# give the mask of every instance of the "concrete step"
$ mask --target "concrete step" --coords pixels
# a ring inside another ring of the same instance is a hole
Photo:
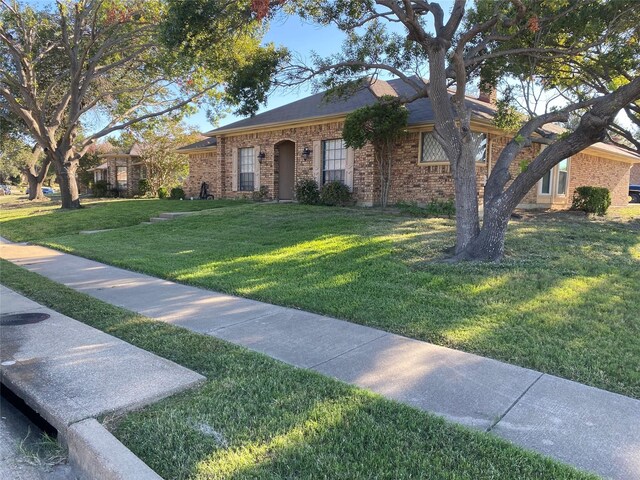
[[[110,231],[114,229],[104,229],[100,230],[83,230],[78,233],[80,234],[86,235],[95,234]]]
[[[156,223],[160,222],[169,221],[170,219],[171,218],[158,217],[154,217],[150,218],[150,220],[151,223]]]
[[[158,216],[161,218],[169,219],[173,219],[179,217],[190,215],[196,213],[194,212],[189,211],[187,212],[168,212],[162,213]]]

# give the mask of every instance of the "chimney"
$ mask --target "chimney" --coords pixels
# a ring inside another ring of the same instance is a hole
[[[495,105],[497,101],[497,91],[496,86],[492,84],[487,82],[482,82],[481,80],[480,86],[478,100],[491,104]]]

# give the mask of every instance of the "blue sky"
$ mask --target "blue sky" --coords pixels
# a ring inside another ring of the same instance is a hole
[[[326,56],[340,51],[344,37],[343,33],[333,26],[323,27],[313,24],[304,22],[299,17],[281,15],[271,22],[270,28],[264,39],[265,43],[272,42],[286,47],[297,56],[307,59],[312,51],[322,56]],[[313,93],[309,84],[292,91],[277,91],[269,97],[267,105],[262,107],[258,113],[286,104],[309,95]],[[206,117],[206,110],[205,109],[187,119],[187,123],[196,127],[202,132],[206,132],[213,127]],[[230,114],[219,120],[219,127],[243,118]],[[446,12],[450,11],[454,0],[440,0],[440,4]]]
[[[270,28],[264,39],[264,43],[272,42],[286,47],[297,55],[307,59],[312,51],[323,56],[332,54],[340,50],[344,36],[335,26],[323,27],[305,22],[298,17],[281,15],[271,22]],[[262,107],[259,112],[278,107],[311,94],[310,85],[305,85],[294,90],[284,91],[277,91],[269,97],[267,105]],[[187,123],[196,127],[203,132],[208,131],[213,127],[206,117],[206,108],[187,119]],[[242,118],[231,114],[229,114],[220,120],[219,125],[226,125]]]

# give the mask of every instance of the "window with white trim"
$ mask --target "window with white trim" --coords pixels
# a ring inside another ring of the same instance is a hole
[[[247,148],[238,148],[238,190],[243,191],[254,191],[254,147],[249,147]]]
[[[568,159],[563,159],[558,165],[558,172],[557,187],[556,191],[557,195],[561,195],[562,196],[566,195],[567,186],[568,180]]]
[[[347,150],[342,139],[335,139],[331,140],[324,140],[322,143],[322,185],[334,181],[346,182],[345,181]]]
[[[448,163],[449,161],[442,147],[436,139],[433,132],[423,132],[421,138],[421,148],[420,163],[430,163],[439,162]],[[471,133],[476,152],[476,163],[485,163],[487,156],[487,149],[488,141],[486,133],[475,132]]]
[[[550,169],[542,178],[540,181],[540,194],[545,195],[550,195],[551,193],[551,178],[552,172]]]

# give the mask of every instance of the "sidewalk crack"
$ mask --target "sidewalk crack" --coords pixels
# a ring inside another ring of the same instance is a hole
[[[541,373],[523,392],[505,411],[505,412],[498,417],[484,432],[490,432],[513,408],[528,392],[545,374]]]

